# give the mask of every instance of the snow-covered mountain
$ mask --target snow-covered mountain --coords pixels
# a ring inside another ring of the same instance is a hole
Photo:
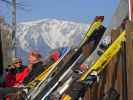
[[[17,55],[23,57],[21,58],[26,59],[27,57],[27,52],[32,49],[35,50],[39,51],[41,54],[45,56],[51,49],[60,48],[58,47],[70,46],[68,47],[74,46],[78,46],[82,37],[83,37],[83,33],[87,30],[88,26],[88,25],[81,23],[74,22],[70,21],[66,21],[54,19],[42,19],[44,20],[33,21],[18,23],[17,27],[16,42],[17,50],[16,48],[17,54]]]

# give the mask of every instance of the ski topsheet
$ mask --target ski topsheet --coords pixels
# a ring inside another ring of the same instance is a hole
[[[69,60],[68,62],[61,66],[59,70],[57,71],[59,72],[56,72],[55,76],[51,79],[47,85],[42,88],[41,86],[41,91],[43,91],[39,93],[39,95],[34,99],[39,99],[43,97],[56,83],[63,74],[73,63],[74,62],[75,62],[78,57],[79,57],[82,52],[82,49],[83,47],[86,43],[89,38],[94,32],[96,30],[99,28],[102,23],[103,19],[103,15],[102,17],[98,17],[94,20],[92,24],[94,24],[98,23],[100,24],[95,26],[97,27],[95,29],[93,26],[93,31],[90,29],[87,30],[91,30],[86,32],[91,35],[84,35],[88,37],[87,39],[83,44],[81,43],[80,47],[75,53]],[[96,26],[100,26],[98,27]],[[91,26],[90,28],[92,28]],[[96,20],[96,23],[95,22]]]

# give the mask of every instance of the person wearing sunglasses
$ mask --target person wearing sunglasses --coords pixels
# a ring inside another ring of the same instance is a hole
[[[21,59],[17,57],[16,58],[14,61],[13,67],[14,66],[15,66],[16,78],[16,84],[14,85],[18,86],[22,83],[25,78],[26,77],[27,77],[30,71],[30,69],[28,67],[24,66]]]
[[[8,66],[7,70],[6,81],[5,80],[6,84],[6,87],[10,87],[15,86],[17,87],[18,86],[23,82],[24,78],[28,75],[29,71],[29,68],[23,65],[22,60],[18,57],[14,57],[12,60],[12,64]]]

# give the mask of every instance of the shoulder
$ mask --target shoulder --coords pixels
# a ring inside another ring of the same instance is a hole
[[[32,66],[42,66],[44,64],[42,63],[44,62],[40,61],[36,63]]]
[[[39,70],[43,68],[43,63],[44,62],[40,61],[36,63],[32,66],[32,70]]]

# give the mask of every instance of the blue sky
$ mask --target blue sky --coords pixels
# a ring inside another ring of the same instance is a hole
[[[79,22],[86,23],[90,23],[93,19],[95,16],[100,15],[104,15],[105,17],[105,19],[104,24],[107,25],[110,21],[113,14],[117,6],[118,6],[119,0],[15,0],[19,2],[24,2],[25,5],[28,10],[29,11],[24,11],[20,9],[17,10],[17,22],[21,22],[25,21],[36,20],[46,18],[53,18],[67,20]],[[5,4],[6,3],[0,3],[0,15],[1,15],[5,16],[7,21],[10,22],[11,20],[10,6]]]

